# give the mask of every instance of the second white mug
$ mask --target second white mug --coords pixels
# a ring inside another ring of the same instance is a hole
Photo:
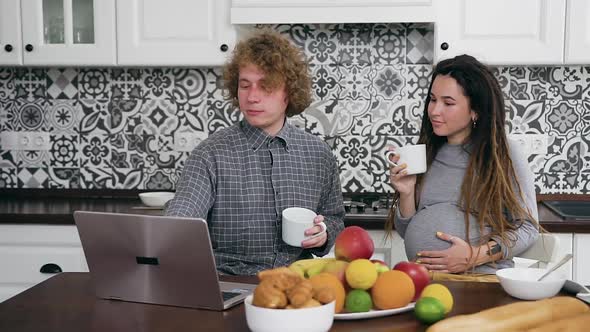
[[[416,145],[410,145],[399,147],[394,150],[390,150],[385,153],[385,156],[390,165],[397,166],[403,164],[407,164],[406,170],[408,175],[425,173],[427,169],[426,156],[426,148],[425,144],[420,144]],[[392,161],[389,157],[393,155],[399,155],[400,157],[399,161],[396,163]]]

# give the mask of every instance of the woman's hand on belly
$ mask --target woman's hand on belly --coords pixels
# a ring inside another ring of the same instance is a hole
[[[472,246],[462,239],[452,235],[440,232],[435,233],[438,238],[451,243],[451,247],[447,249],[438,251],[422,251],[418,252],[418,258],[416,262],[423,265],[429,270],[448,273],[460,273],[466,271],[472,267],[476,260],[478,248]]]

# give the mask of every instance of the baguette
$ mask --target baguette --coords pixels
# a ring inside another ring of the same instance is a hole
[[[589,312],[590,308],[583,302],[577,299],[570,297],[561,296],[537,301],[532,301],[528,302],[522,301],[485,310],[474,314],[454,316],[443,320],[433,325],[427,329],[427,332],[436,332],[451,331],[455,332],[466,331],[478,331],[482,332],[491,331],[497,332],[506,331],[520,331],[525,330],[560,319],[575,316],[579,314]]]
[[[590,313],[586,313],[580,314],[573,317],[565,318],[528,330],[528,332],[584,332],[590,330]]]

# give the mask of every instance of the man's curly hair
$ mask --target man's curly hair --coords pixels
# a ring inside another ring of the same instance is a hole
[[[307,62],[303,53],[286,38],[274,31],[266,29],[237,44],[229,61],[225,66],[223,76],[225,89],[227,96],[235,106],[239,106],[238,94],[239,70],[250,63],[256,66],[266,74],[261,86],[267,91],[273,91],[284,84],[288,98],[288,104],[286,112],[287,117],[299,114],[305,110],[311,103],[311,80]]]

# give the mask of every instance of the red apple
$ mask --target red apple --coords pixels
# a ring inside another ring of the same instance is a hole
[[[360,227],[356,226],[349,226],[344,229],[337,237],[335,241],[335,254],[337,259],[342,260],[350,261],[361,258],[368,259],[373,255],[374,249],[374,243],[367,231]]]
[[[423,266],[419,264],[411,262],[407,262],[403,261],[396,264],[393,269],[401,271],[409,275],[413,282],[415,287],[415,295],[412,301],[416,301],[419,297],[424,287],[428,285],[430,281],[430,277],[427,269]]]

